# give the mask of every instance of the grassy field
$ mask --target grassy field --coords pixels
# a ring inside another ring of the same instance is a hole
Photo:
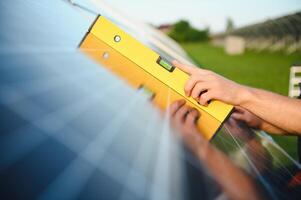
[[[222,48],[215,47],[208,43],[186,43],[182,45],[183,47],[194,61],[200,66],[214,71],[226,77],[242,84],[273,91],[283,95],[288,95],[289,70],[291,66],[297,64],[301,65],[301,54],[294,54],[288,55],[282,52],[265,52],[247,51],[244,55],[231,56],[227,55]],[[296,137],[275,136],[274,139],[291,155],[295,158],[297,158],[297,146]]]

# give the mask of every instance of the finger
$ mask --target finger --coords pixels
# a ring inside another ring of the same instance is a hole
[[[213,98],[212,92],[210,91],[206,91],[208,92],[205,92],[199,96],[199,100],[198,101],[201,105],[206,106],[209,104],[209,103]]]
[[[196,68],[195,67],[186,65],[179,62],[175,60],[171,62],[173,63],[172,64],[176,67],[185,72],[191,75],[192,74],[196,72]]]
[[[231,117],[236,120],[241,121],[245,121],[244,115],[239,113],[232,113]]]
[[[245,109],[240,106],[236,106],[234,107],[236,112],[243,113],[245,112]]]
[[[183,123],[185,118],[188,113],[190,109],[190,107],[186,105],[182,106],[175,114],[175,118],[174,116],[176,122],[179,123]]]
[[[185,122],[188,126],[192,126],[196,124],[196,122],[200,115],[199,111],[194,108],[189,112],[189,113],[186,118],[186,120]]]
[[[193,89],[198,82],[199,81],[199,77],[197,76],[191,76],[190,78],[186,83],[184,87],[184,89],[185,95],[189,97],[190,96],[191,96],[192,89]]]
[[[174,116],[177,111],[186,103],[186,101],[182,99],[183,100],[178,100],[172,103],[169,107],[170,116]]]
[[[207,84],[203,82],[200,82],[196,83],[196,84],[192,90],[191,95],[191,97],[197,100],[198,100],[202,92],[203,92],[209,89],[208,84]]]

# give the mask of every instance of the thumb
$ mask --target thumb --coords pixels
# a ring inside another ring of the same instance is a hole
[[[196,68],[194,67],[183,64],[175,60],[173,61],[172,62],[172,63],[174,66],[187,73],[190,75],[194,73]]]

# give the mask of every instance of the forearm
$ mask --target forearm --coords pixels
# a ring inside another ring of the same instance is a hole
[[[270,92],[258,89],[251,88],[245,87],[245,91],[242,95],[242,99],[239,105],[251,111],[256,115],[271,124],[272,124],[289,133],[296,134],[301,134],[301,101],[299,100],[290,98],[283,96]]]
[[[199,148],[197,154],[200,160],[202,160],[217,182],[230,199],[261,199],[260,193],[252,177],[246,174],[242,169],[237,166],[228,158],[221,152],[216,149],[216,148],[209,145],[206,145]]]
[[[259,129],[271,134],[280,135],[284,135],[288,134],[288,132],[271,124],[265,121],[264,120],[258,128],[259,128]]]

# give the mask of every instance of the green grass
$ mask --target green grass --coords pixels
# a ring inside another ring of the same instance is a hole
[[[295,64],[301,64],[301,54],[294,54],[288,55],[283,52],[269,52],[263,51],[259,52],[253,51],[247,51],[242,55],[231,56],[226,54],[222,48],[215,47],[208,43],[184,43],[182,46],[196,63],[204,68],[212,70],[222,75],[239,83],[272,91],[284,95],[288,95],[289,71],[291,66]],[[297,146],[296,137],[290,136],[274,136],[274,138],[278,144],[284,148],[289,154],[295,158],[297,158]]]

